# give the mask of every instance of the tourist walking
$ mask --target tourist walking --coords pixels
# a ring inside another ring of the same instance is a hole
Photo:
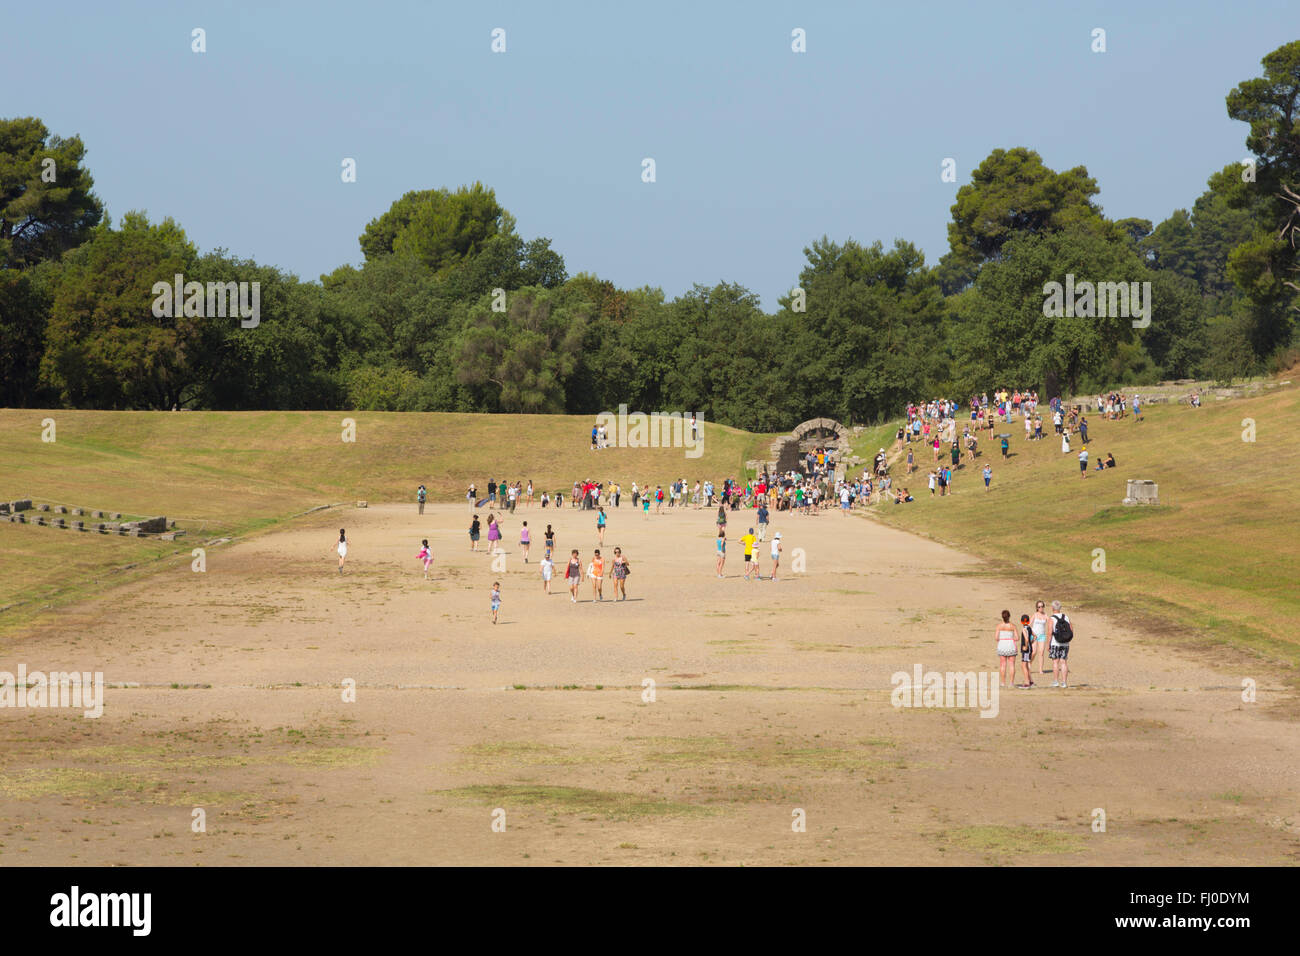
[[[620,548],[615,546],[614,552],[612,573],[614,582],[614,601],[627,600],[626,585],[626,579],[630,571],[628,563]]]
[[[577,603],[577,594],[578,588],[582,581],[583,574],[578,549],[571,550],[571,556],[566,569],[565,577],[570,589],[572,603]]]
[[[551,551],[547,549],[541,562],[541,571],[544,593],[548,595],[551,594],[550,585],[553,575],[554,563],[552,558]]]
[[[604,562],[599,549],[595,549],[592,561],[587,568],[588,577],[592,580],[593,594],[593,601],[603,601],[603,590]]]

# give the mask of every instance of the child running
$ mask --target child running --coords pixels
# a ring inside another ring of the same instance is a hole
[[[494,582],[491,593],[491,603],[492,623],[495,625],[498,621],[498,613],[501,602],[500,589],[500,582]]]
[[[428,580],[431,566],[433,562],[433,556],[427,539],[423,539],[421,548],[416,557],[422,561],[424,572],[424,579]]]

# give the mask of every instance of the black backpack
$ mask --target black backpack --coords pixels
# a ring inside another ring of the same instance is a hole
[[[1053,639],[1057,644],[1069,644],[1074,635],[1071,624],[1063,614],[1061,615],[1053,615],[1054,622]]]

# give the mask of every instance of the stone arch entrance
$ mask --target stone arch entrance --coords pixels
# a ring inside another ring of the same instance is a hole
[[[771,444],[768,461],[749,461],[746,466],[757,472],[765,470],[771,473],[799,470],[801,453],[816,447],[822,447],[839,453],[848,452],[851,430],[836,420],[824,416],[808,420],[797,425],[789,435],[781,437]]]
[[[826,447],[839,447],[846,439],[848,430],[844,425],[833,419],[823,417],[808,420],[795,427],[791,433],[791,437],[801,445],[805,443],[813,443]]]

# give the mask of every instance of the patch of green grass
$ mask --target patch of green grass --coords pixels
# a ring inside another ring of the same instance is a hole
[[[625,820],[649,817],[696,814],[706,812],[704,808],[691,804],[646,797],[627,792],[547,785],[475,785],[436,792],[452,798],[486,806],[509,808],[523,806],[554,814],[604,817],[611,820]]]
[[[483,743],[457,748],[466,758],[462,763],[462,769],[482,769],[505,761],[515,764],[559,766],[577,765],[603,761],[618,756],[614,753],[603,751],[583,751],[546,744],[518,741]]]
[[[1044,855],[1083,852],[1085,839],[1081,835],[1025,826],[975,825],[945,832],[940,838],[944,844],[975,852],[1000,857],[1023,855]]]
[[[167,806],[228,804],[253,800],[254,795],[230,791],[199,791],[173,787],[173,780],[160,776],[95,771],[76,768],[34,768],[5,773],[0,780],[0,797],[16,800],[35,800],[47,797],[54,797],[106,803],[163,805]]]

